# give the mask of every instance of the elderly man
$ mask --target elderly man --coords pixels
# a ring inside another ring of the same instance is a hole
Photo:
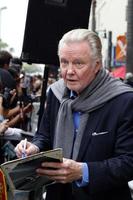
[[[47,186],[47,200],[115,200],[132,200],[127,182],[133,178],[133,92],[132,88],[126,85],[119,80],[112,77],[109,74],[102,66],[102,57],[101,53],[102,47],[101,42],[97,34],[86,29],[76,29],[65,34],[59,42],[58,52],[62,79],[51,85],[48,96],[46,109],[41,121],[39,130],[37,132],[32,143],[28,142],[26,148],[26,155],[33,154],[43,150],[47,150],[59,147],[63,148],[63,154],[64,158],[62,163],[44,162],[36,172],[42,176],[46,176],[50,179],[55,181],[55,184]],[[16,147],[17,156],[20,157],[22,153],[23,140]]]

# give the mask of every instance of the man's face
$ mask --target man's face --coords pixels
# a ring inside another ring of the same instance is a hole
[[[91,51],[89,45],[87,44],[88,43],[84,41],[82,42],[75,42],[67,44],[63,44],[65,45],[60,49],[59,61],[60,60],[61,75],[66,85],[69,89],[74,91],[79,94],[80,93],[90,84],[95,77],[97,73],[99,70],[100,66],[99,62],[93,60],[91,55]]]

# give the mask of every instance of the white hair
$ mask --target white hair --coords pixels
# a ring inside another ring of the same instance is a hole
[[[74,42],[79,42],[84,41],[88,42],[88,44],[92,51],[91,54],[92,52],[93,59],[97,59],[101,61],[102,61],[102,46],[101,41],[99,37],[95,32],[91,31],[90,31],[87,29],[75,29],[73,30],[72,30],[63,35],[63,36],[59,42],[58,49],[58,55],[60,55],[60,51],[62,47],[63,47],[65,43],[66,44]]]

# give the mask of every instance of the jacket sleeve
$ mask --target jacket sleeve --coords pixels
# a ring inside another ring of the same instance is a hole
[[[44,109],[44,111],[40,124],[40,126],[33,139],[33,143],[39,147],[40,151],[44,150],[48,150],[52,149],[53,143],[54,134],[54,130],[56,119],[57,114],[59,106],[59,102],[55,96],[54,95],[51,89],[50,88],[47,98],[46,105]]]

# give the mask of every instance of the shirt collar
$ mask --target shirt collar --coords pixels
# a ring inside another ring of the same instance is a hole
[[[70,91],[70,99],[75,99],[77,97],[77,93],[71,90]]]

